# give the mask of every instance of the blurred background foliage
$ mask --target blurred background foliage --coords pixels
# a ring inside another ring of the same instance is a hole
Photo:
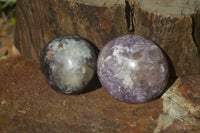
[[[13,24],[16,22],[16,0],[0,0],[0,18],[2,22],[0,23],[3,23],[7,21],[7,20],[11,18],[11,20]]]
[[[0,59],[6,58],[8,56],[12,55],[16,50],[16,49],[13,44],[15,27],[16,19],[16,0],[0,0]]]

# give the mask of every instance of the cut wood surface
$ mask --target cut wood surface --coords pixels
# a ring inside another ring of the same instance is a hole
[[[104,45],[109,41],[119,36],[127,34],[134,34],[143,36],[153,41],[158,45],[159,45],[168,58],[169,63],[170,65],[171,75],[175,76],[195,74],[200,73],[200,0],[151,0],[153,1],[145,0],[66,0],[41,0],[27,1],[17,0],[17,17],[15,45],[20,50],[21,54],[33,59],[38,60],[41,52],[45,44],[56,37],[63,35],[78,35],[92,42],[101,50]]]

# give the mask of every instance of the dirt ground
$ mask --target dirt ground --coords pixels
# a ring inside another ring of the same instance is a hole
[[[46,133],[89,133],[93,132],[98,133],[152,133],[156,127],[159,115],[162,113],[162,99],[160,98],[149,103],[139,104],[128,104],[120,102],[114,99],[109,95],[105,91],[101,86],[97,78],[94,78],[87,90],[83,93],[79,95],[67,95],[61,94],[53,90],[46,82],[41,72],[39,63],[20,55],[18,51],[13,46],[13,35],[1,36],[6,30],[1,30],[0,43],[1,41],[0,52],[1,57],[0,60],[0,133],[35,133],[39,132]],[[177,127],[171,127],[164,132],[177,133],[189,132],[179,126]]]

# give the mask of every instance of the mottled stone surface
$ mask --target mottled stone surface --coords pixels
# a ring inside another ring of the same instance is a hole
[[[184,117],[187,115],[191,115],[197,118],[200,118],[200,75],[198,74],[196,75],[182,76],[177,79],[176,81],[170,89],[168,89],[162,97],[164,99],[163,106],[164,104],[164,108],[163,111],[168,113],[173,116]]]
[[[168,80],[168,65],[165,57],[161,50],[151,41],[140,36],[134,35],[126,35],[115,39],[107,43],[100,53],[97,66],[98,68],[98,75],[103,86],[110,95],[119,100],[124,102],[131,103],[138,103],[147,102],[158,97],[163,91],[165,87]]]
[[[16,58],[11,58],[7,60],[0,60],[0,132],[3,133],[137,133],[152,133],[154,128],[156,127],[157,119],[160,113],[162,113],[162,98],[149,103],[141,104],[128,104],[120,102],[111,97],[104,89],[99,87],[99,89],[78,95],[63,95],[54,91],[46,82],[41,73],[39,64],[31,60],[24,57],[20,57]]]
[[[99,89],[78,95],[63,95],[54,91],[46,82],[41,73],[39,64],[22,56],[16,58],[11,58],[0,60],[0,129],[1,133],[76,133],[152,133],[156,131],[161,131],[158,133],[199,133],[200,129],[200,122],[187,124],[182,121],[178,121],[176,120],[172,121],[172,125],[170,125],[171,121],[170,117],[158,117],[163,111],[163,102],[162,97],[149,103],[137,104],[129,104],[118,101],[111,97],[104,89],[99,87]],[[185,84],[192,85],[192,88],[200,87],[194,85],[199,81],[194,79],[200,77],[191,75],[187,83]],[[162,127],[170,126],[162,130],[155,130],[158,125]],[[198,97],[196,90],[195,92],[190,94]],[[157,122],[163,122],[158,124]]]
[[[49,42],[42,51],[40,63],[41,65],[41,69],[49,85],[53,87],[56,91],[58,91],[62,93],[69,94],[80,93],[88,84],[91,80],[93,76],[96,69],[96,59],[95,52],[87,41],[77,36],[61,36]]]
[[[157,126],[154,131],[154,133],[159,133],[157,132],[164,131],[169,130],[169,131],[175,127],[181,126],[182,128],[186,130],[190,130],[189,132],[196,133],[197,130],[200,131],[198,128],[200,124],[200,75],[198,74],[196,75],[182,76],[178,78],[170,88],[164,93],[162,97],[163,101],[163,112],[159,117]],[[190,131],[194,129],[196,131]]]

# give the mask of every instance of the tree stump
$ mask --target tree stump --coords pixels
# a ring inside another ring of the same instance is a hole
[[[200,0],[178,0],[174,1],[164,0],[154,0],[150,1],[146,0],[96,0],[97,1],[89,0],[41,0],[27,1],[17,0],[17,18],[15,40],[15,44],[21,53],[21,54],[33,59],[38,60],[42,49],[47,42],[56,37],[63,35],[78,35],[92,42],[100,49],[109,41],[121,35],[128,34],[137,34],[150,39],[160,46],[169,59],[171,71],[171,75],[177,76],[195,74],[200,72]]]

